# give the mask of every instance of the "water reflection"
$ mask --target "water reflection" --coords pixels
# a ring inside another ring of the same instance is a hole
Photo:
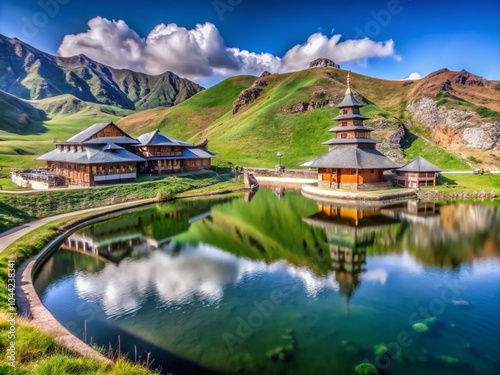
[[[233,199],[194,205],[172,205],[158,206],[130,213],[83,229],[68,237],[61,249],[81,252],[112,262],[96,273],[79,273],[75,280],[77,293],[84,299],[100,303],[107,316],[117,316],[135,312],[142,307],[149,296],[157,296],[165,305],[188,304],[195,298],[214,305],[222,299],[225,288],[236,286],[242,279],[261,273],[285,272],[301,282],[307,295],[314,296],[324,290],[338,290],[346,299],[345,311],[349,312],[349,302],[363,280],[385,284],[388,272],[383,269],[366,269],[367,255],[394,254],[404,253],[403,259],[412,270],[418,270],[420,266],[413,259],[438,267],[455,267],[483,256],[500,257],[499,233],[492,233],[491,228],[499,225],[500,216],[496,207],[467,204],[447,205],[441,206],[435,203],[405,202],[383,207],[361,207],[299,199],[283,199],[284,191],[277,195],[275,190],[261,192],[253,199]]]
[[[373,347],[395,339],[402,330],[412,332],[415,344],[405,351],[405,358],[414,365],[406,372],[406,362],[397,361],[389,373],[418,373],[432,359],[435,373],[447,373],[441,358],[453,355],[465,362],[474,363],[471,346],[495,359],[499,356],[492,348],[497,341],[493,322],[500,309],[492,294],[498,292],[500,245],[498,208],[484,205],[407,202],[381,207],[360,207],[308,200],[295,191],[284,194],[263,189],[253,196],[243,195],[222,200],[171,203],[134,211],[76,232],[45,265],[35,282],[43,300],[58,319],[83,322],[74,311],[74,306],[83,302],[95,306],[98,319],[87,326],[105,345],[109,337],[127,333],[161,349],[224,373],[352,373],[353,366],[366,358],[373,360]],[[408,322],[408,316],[437,298],[436,284],[458,279],[469,287],[459,297],[470,305],[449,305],[427,335],[416,333]],[[226,332],[237,333],[239,324],[255,311],[255,302],[267,300],[274,289],[287,296],[262,323],[235,353],[229,353],[222,337]],[[294,359],[288,364],[272,362],[266,353],[280,345],[283,334],[292,328],[298,344],[294,349]],[[332,363],[317,360],[318,356],[336,358]],[[487,365],[475,363],[475,368],[490,369],[491,361]]]

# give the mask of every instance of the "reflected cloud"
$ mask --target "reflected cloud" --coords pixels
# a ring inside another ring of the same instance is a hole
[[[382,269],[372,269],[374,270],[370,270],[366,271],[360,275],[360,278],[364,281],[375,283],[379,283],[384,286],[386,282],[388,277],[388,273],[386,270]]]
[[[79,297],[100,304],[107,317],[116,317],[133,313],[142,307],[149,297],[156,296],[165,305],[187,304],[196,299],[208,304],[217,304],[223,297],[225,288],[236,285],[247,277],[255,277],[260,273],[286,272],[291,276],[300,280],[307,294],[313,296],[325,289],[335,290],[339,289],[333,272],[325,277],[317,276],[305,267],[293,267],[280,261],[268,264],[263,261],[254,261],[233,255],[208,245],[201,244],[196,246],[187,246],[181,253],[171,253],[167,251],[153,251],[148,258],[127,259],[118,264],[108,263],[104,269],[96,273],[78,272],[75,277],[75,288]]]
[[[314,297],[321,291],[331,289],[329,290],[339,291],[339,285],[335,278],[335,274],[336,273],[332,272],[323,277],[318,276],[311,272],[308,268],[304,267],[290,267],[286,269],[290,275],[300,280],[303,285],[305,290],[308,295]]]

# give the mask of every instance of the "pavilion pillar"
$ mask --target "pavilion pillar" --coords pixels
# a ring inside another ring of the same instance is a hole
[[[359,170],[360,169],[356,168],[356,190],[358,190],[359,184]]]

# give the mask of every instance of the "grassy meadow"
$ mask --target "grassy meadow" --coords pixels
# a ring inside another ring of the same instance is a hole
[[[185,191],[209,186],[220,182],[213,171],[197,174],[178,176],[170,176],[152,181],[100,187],[54,191],[46,191],[27,194],[0,194],[0,233],[24,222],[58,214],[143,199],[156,199],[165,196],[172,196]]]

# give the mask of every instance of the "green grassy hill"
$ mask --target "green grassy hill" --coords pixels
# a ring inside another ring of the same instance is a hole
[[[173,107],[165,108],[156,108],[136,113],[119,120],[116,124],[128,132],[135,135],[154,130],[158,128],[175,138],[186,140],[194,137],[205,129],[215,121],[227,113],[231,111],[233,102],[243,90],[251,86],[257,77],[251,76],[238,76],[229,78],[210,88],[200,92],[183,102]]]
[[[70,95],[63,95],[38,101],[34,100],[25,102],[6,94],[17,101],[25,104],[28,109],[32,108],[37,113],[42,113],[46,120],[38,123],[37,128],[42,130],[21,133],[17,130],[13,131],[9,128],[0,126],[0,167],[8,167],[25,168],[45,165],[45,163],[34,161],[34,158],[54,148],[53,141],[65,140],[93,124],[98,122],[115,121],[133,112],[112,106],[93,103],[84,102]],[[9,113],[13,108],[11,104],[5,104],[0,94],[0,117],[5,120],[4,113]],[[19,123],[14,122],[15,129],[19,129]]]
[[[230,78],[196,95],[177,106],[165,109],[159,108],[136,113],[120,120],[117,124],[133,135],[147,130],[159,129],[176,138],[197,142],[205,138],[210,139],[209,148],[222,158],[243,165],[262,167],[273,167],[278,161],[275,155],[279,151],[284,154],[282,161],[284,165],[293,168],[326,152],[328,148],[320,144],[334,136],[326,131],[336,125],[331,119],[339,113],[335,106],[343,97],[346,87],[346,71],[328,68],[317,68],[284,74],[275,74],[257,79],[253,87],[261,90],[257,99],[243,105],[237,113],[233,115],[233,104],[242,90],[250,87],[256,78],[247,76]],[[382,150],[387,152],[391,147],[400,149],[398,145],[390,145],[387,141],[409,117],[405,110],[407,98],[413,87],[401,81],[386,81],[352,73],[352,87],[366,105],[363,109],[364,114],[372,118],[366,123],[375,129],[371,136],[382,142]],[[447,163],[443,168],[469,169],[469,165],[444,151],[448,157],[443,159]],[[433,153],[427,153],[426,158],[433,160]],[[408,155],[400,152],[402,158]]]

